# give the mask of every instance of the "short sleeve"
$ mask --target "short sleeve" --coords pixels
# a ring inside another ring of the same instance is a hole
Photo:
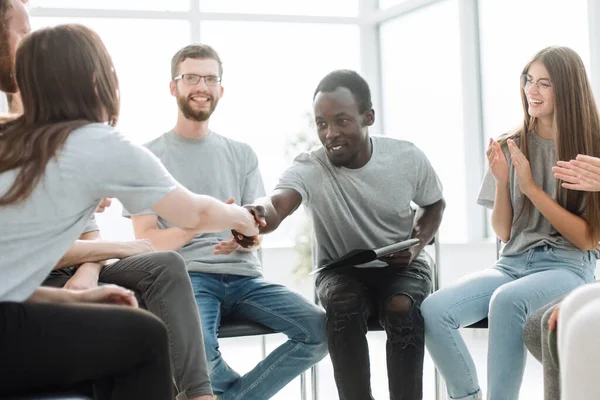
[[[416,151],[415,156],[416,158],[415,163],[418,167],[417,175],[416,190],[413,201],[416,204],[421,207],[425,207],[443,199],[443,190],[442,185],[433,167],[424,153],[419,149],[415,147]]]
[[[485,175],[481,185],[477,200],[477,204],[481,205],[487,208],[491,209],[494,207],[495,199],[495,179],[492,174],[489,168]]]
[[[131,142],[122,135],[114,130],[98,129],[89,129],[78,139],[88,142],[88,150],[93,145],[93,153],[83,165],[86,170],[86,174],[91,193],[97,198],[116,197],[130,213],[136,213],[149,209],[177,187],[178,183],[170,174],[158,158],[147,149]]]
[[[288,168],[281,176],[275,189],[293,189],[301,195],[303,203],[309,203],[309,192],[303,177],[307,175],[306,173],[309,167],[310,160],[309,159],[310,156],[306,153],[303,153],[296,157],[291,167]]]
[[[84,230],[82,231],[82,235],[83,234],[90,232],[99,231],[99,227],[94,216],[93,216],[89,219],[88,219],[84,227]]]

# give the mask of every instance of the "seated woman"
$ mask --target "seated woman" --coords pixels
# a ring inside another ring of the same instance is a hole
[[[600,332],[600,283],[592,283],[575,290],[565,298],[552,303],[540,309],[529,318],[524,329],[524,339],[528,348],[535,357],[542,362],[544,370],[544,400],[600,398],[600,385],[596,385],[597,379],[596,372],[600,366],[600,346],[596,345],[598,332]],[[555,178],[563,181],[562,186],[568,189],[592,192],[600,192],[600,158],[583,155],[577,155],[576,159],[566,162],[561,160],[553,169]],[[559,339],[557,344],[557,335],[548,334],[556,331],[558,318]],[[550,351],[557,346],[560,357]],[[558,357],[562,366],[559,374]],[[600,123],[596,121],[596,129],[600,129]]]
[[[24,108],[23,114],[0,122],[0,224],[3,230],[0,240],[0,370],[0,396],[20,396],[25,392],[70,387],[81,382],[96,382],[100,399],[173,399],[167,328],[151,314],[133,309],[137,304],[130,291],[116,286],[108,286],[82,291],[38,287],[79,236],[99,203],[104,197],[117,197],[130,210],[139,211],[150,208],[176,226],[201,231],[239,230],[248,235],[258,235],[257,225],[251,214],[241,207],[187,191],[171,176],[151,153],[127,140],[114,129],[119,113],[118,84],[111,58],[97,34],[81,25],[64,25],[35,32],[23,39],[17,51],[15,73]],[[113,303],[133,306],[123,307],[80,305],[75,303]]]
[[[519,129],[500,138],[498,142],[491,138],[487,153],[489,168],[481,189],[478,202],[493,209],[491,222],[497,237],[505,243],[501,256],[491,268],[469,275],[431,295],[422,305],[425,328],[426,345],[436,365],[446,381],[451,399],[481,399],[482,395],[473,361],[458,329],[489,317],[488,371],[487,400],[518,400],[525,364],[525,351],[522,334],[526,319],[532,312],[578,287],[593,280],[596,257],[595,249],[600,237],[600,198],[595,194],[568,191],[557,185],[551,171],[557,160],[567,160],[579,154],[600,154],[600,131],[598,127],[598,114],[583,63],[573,50],[563,47],[550,47],[542,50],[524,67],[521,78],[521,95],[524,112],[523,124]]]

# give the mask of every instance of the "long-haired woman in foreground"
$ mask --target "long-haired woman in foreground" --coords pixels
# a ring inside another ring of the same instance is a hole
[[[133,309],[137,304],[131,292],[117,286],[107,286],[85,291],[73,291],[38,287],[78,236],[102,198],[117,197],[131,213],[151,209],[176,226],[205,232],[235,229],[247,235],[255,235],[259,232],[253,217],[243,208],[189,192],[178,184],[151,153],[127,140],[113,128],[119,116],[118,84],[111,58],[97,34],[81,25],[64,25],[34,32],[23,40],[17,52],[15,71],[24,111],[21,116],[0,122],[0,224],[4,230],[0,238],[0,377],[0,396],[17,396],[25,392],[67,388],[82,382],[96,382],[99,398],[122,399],[172,399],[172,382],[166,329],[160,321],[148,313]],[[130,307],[84,305],[76,303],[115,303]]]

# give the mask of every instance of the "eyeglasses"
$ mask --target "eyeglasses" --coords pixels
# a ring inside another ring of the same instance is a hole
[[[221,82],[221,78],[213,75],[203,76],[195,74],[182,74],[173,78],[174,81],[181,80],[186,84],[191,85],[197,85],[203,78],[206,84],[206,85],[212,87],[217,86]]]
[[[521,75],[520,80],[521,87],[525,90],[528,90],[532,84],[535,84],[539,92],[543,93],[547,92],[552,88],[552,84],[550,80],[546,79],[540,79],[535,81],[527,75]]]

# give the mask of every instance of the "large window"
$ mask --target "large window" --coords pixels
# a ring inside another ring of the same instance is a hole
[[[441,229],[441,238],[445,241],[465,241],[467,237],[466,223],[467,207],[471,207],[475,199],[465,199],[465,161],[462,108],[461,66],[457,0],[446,0],[405,15],[385,23],[380,27],[384,134],[413,142],[426,153],[443,183],[447,207]]]
[[[190,4],[190,0],[104,0],[100,1],[78,0],[29,0],[33,7],[64,8],[91,9],[107,9],[130,10],[170,11],[184,11],[189,9]]]
[[[207,12],[236,13],[259,14],[303,15],[336,16],[342,16],[350,17],[358,15],[358,6],[359,0],[314,0],[292,1],[270,0],[200,0],[200,7],[202,11]]]

